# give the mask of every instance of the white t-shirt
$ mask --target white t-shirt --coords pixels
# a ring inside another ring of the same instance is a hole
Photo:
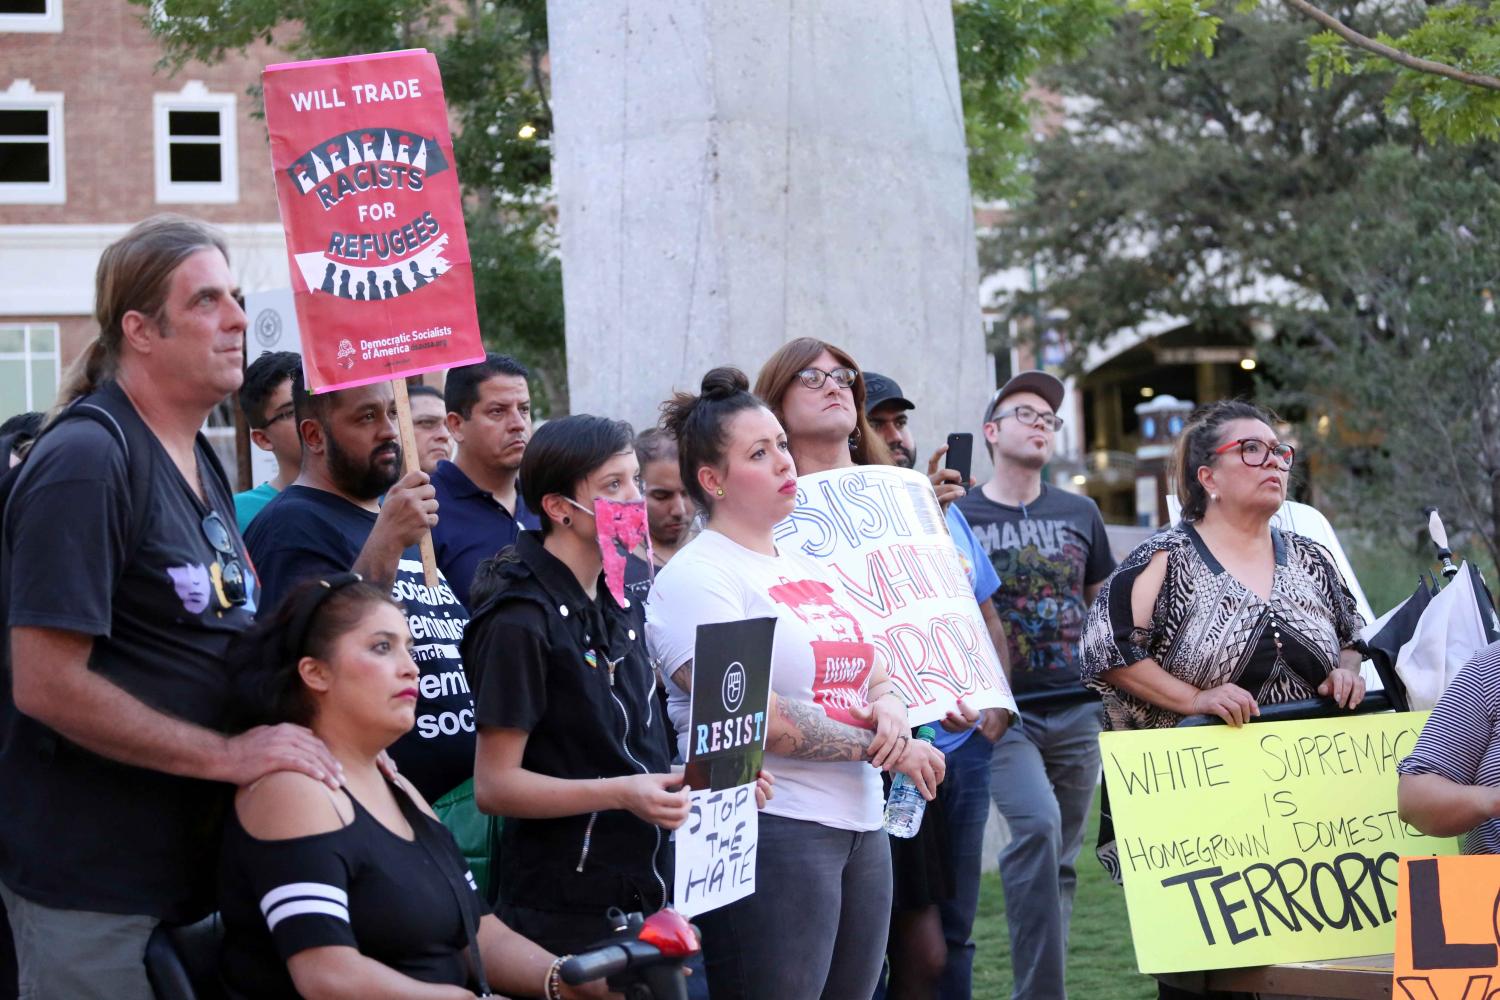
[[[855,724],[848,707],[867,704],[866,692],[875,654],[852,615],[837,605],[838,587],[819,564],[789,551],[770,557],[745,548],[712,529],[702,532],[658,572],[646,606],[648,648],[667,678],[668,710],[686,758],[691,696],[670,679],[676,669],[693,657],[698,625],[765,617],[777,618],[772,658],[772,690],[780,697],[818,704],[832,719]],[[768,767],[776,776],[775,795],[764,810],[769,814],[820,823],[838,829],[868,831],[882,826],[882,785],[878,771],[866,762],[816,762],[775,755]]]

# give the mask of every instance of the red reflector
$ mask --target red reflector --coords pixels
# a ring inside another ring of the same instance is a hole
[[[676,958],[695,954],[700,948],[698,936],[687,919],[673,909],[668,908],[659,911],[646,918],[638,939],[654,946],[666,956]]]

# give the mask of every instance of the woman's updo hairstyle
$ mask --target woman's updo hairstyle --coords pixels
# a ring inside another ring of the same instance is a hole
[[[1223,429],[1226,424],[1239,420],[1256,420],[1273,427],[1277,419],[1272,413],[1246,400],[1220,400],[1199,408],[1194,412],[1175,445],[1170,470],[1170,481],[1175,484],[1177,496],[1182,506],[1182,520],[1199,521],[1207,511],[1208,496],[1197,476],[1198,468],[1213,463],[1215,449],[1222,445]]]
[[[233,679],[231,732],[240,732],[256,726],[288,723],[309,726],[316,709],[298,671],[298,662],[306,655],[327,661],[340,637],[352,630],[376,604],[401,608],[388,594],[351,572],[324,579],[307,580],[289,593],[271,616],[262,618],[235,639],[227,653]]]
[[[749,391],[749,380],[745,373],[734,367],[724,366],[712,369],[703,377],[699,395],[679,391],[661,406],[661,426],[677,440],[680,473],[684,487],[696,504],[705,509],[711,508],[713,500],[699,483],[697,473],[703,466],[720,467],[724,464],[728,423],[733,416],[741,411],[765,407],[764,403]]]

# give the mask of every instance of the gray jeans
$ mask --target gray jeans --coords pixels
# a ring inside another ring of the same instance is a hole
[[[159,921],[155,917],[56,909],[32,902],[0,884],[0,888],[16,948],[20,1000],[155,1000],[143,966],[146,943]]]
[[[1009,826],[1012,838],[999,857],[1011,948],[1015,1000],[1064,1000],[1068,930],[1076,885],[1076,863],[1099,772],[1100,707],[1095,701],[1053,710],[1026,714],[1019,725],[1013,725],[996,745],[991,762],[990,794]]]
[[[891,908],[892,878],[888,835],[882,830],[858,833],[762,813],[759,819],[755,894],[694,919],[702,931],[709,992],[714,1000],[848,1000],[871,997],[884,960]]]

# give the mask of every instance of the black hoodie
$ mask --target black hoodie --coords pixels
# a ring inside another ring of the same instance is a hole
[[[562,779],[587,779],[669,771],[670,761],[667,727],[655,696],[656,676],[646,652],[643,611],[634,600],[617,605],[600,576],[596,600],[590,601],[568,567],[544,549],[539,534],[524,531],[498,566],[495,593],[481,601],[465,631],[461,651],[473,692],[477,725],[525,730],[529,735],[521,764],[528,770]],[[666,904],[672,872],[669,835],[623,809],[552,819],[508,819],[504,826],[499,859],[500,898],[512,906],[600,915],[610,906],[650,912]]]

